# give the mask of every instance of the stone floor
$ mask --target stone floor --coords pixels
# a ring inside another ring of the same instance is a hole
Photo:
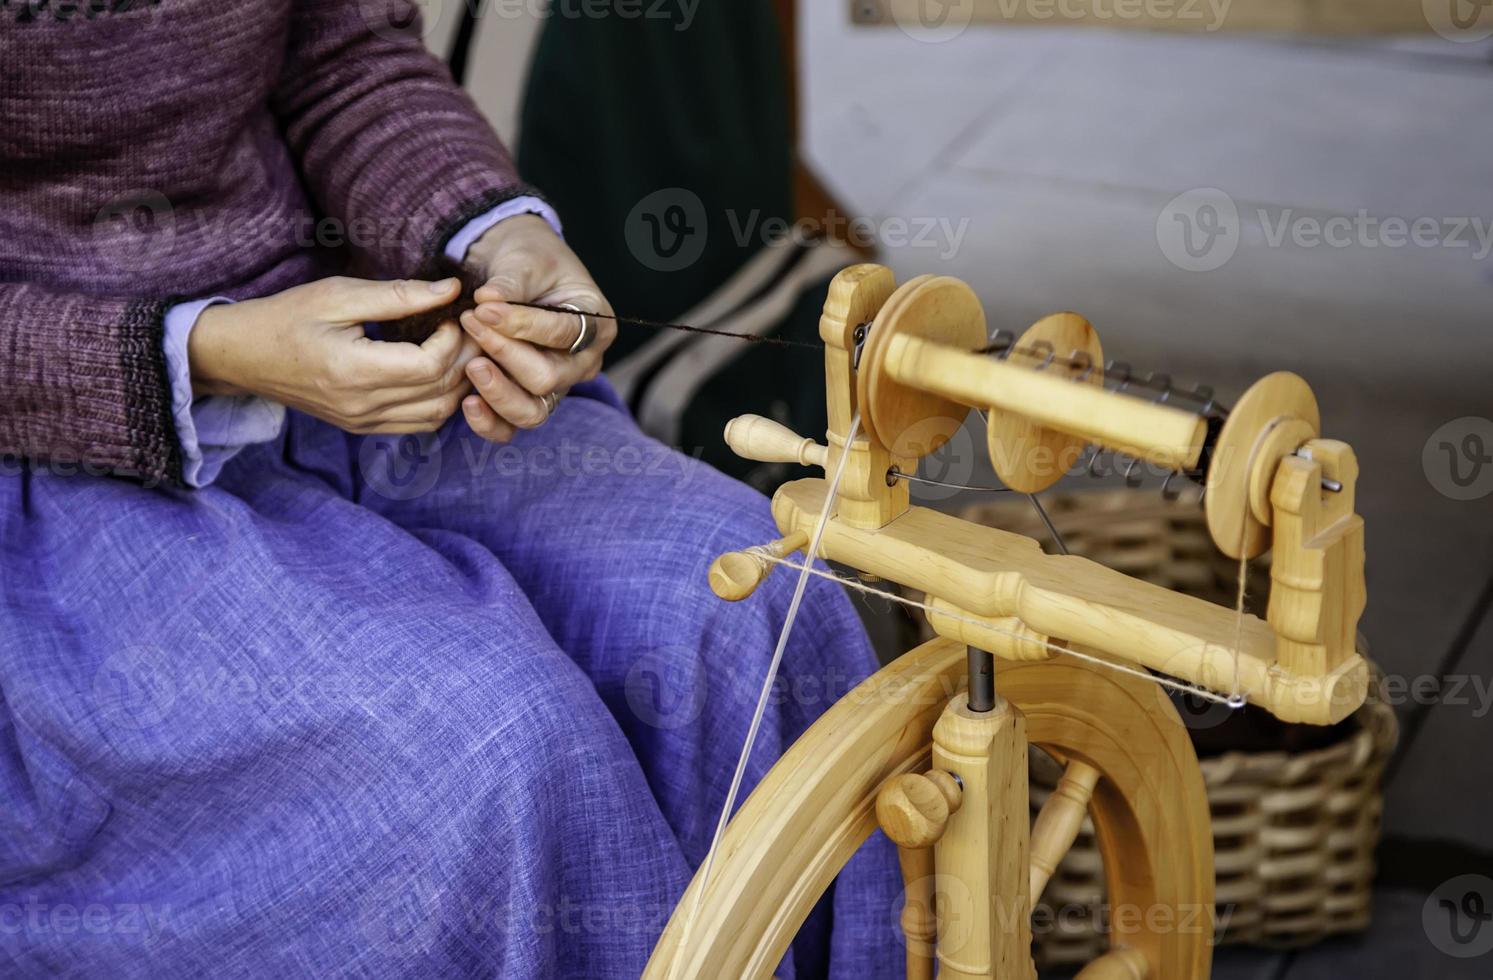
[[[1231,978],[1488,977],[1493,957],[1456,958],[1493,942],[1493,924],[1466,945],[1444,937],[1450,913],[1426,896],[1454,874],[1480,872],[1483,903],[1493,911],[1493,753],[1486,751],[1493,729],[1493,465],[1475,466],[1493,449],[1493,242],[1493,44],[1420,39],[1342,41],[975,27],[939,43],[894,27],[849,27],[843,2],[802,5],[805,133],[810,160],[850,210],[880,220],[882,257],[903,278],[927,272],[955,274],[977,286],[992,325],[1021,329],[1046,311],[1077,309],[1097,324],[1107,355],[1215,386],[1226,400],[1265,372],[1286,368],[1304,375],[1319,393],[1326,433],[1353,443],[1362,467],[1358,510],[1367,518],[1369,607],[1362,624],[1375,660],[1406,684],[1446,679],[1441,693],[1398,698],[1403,744],[1387,789],[1385,873],[1372,933],[1294,954],[1222,951],[1217,976]],[[1401,242],[1392,219],[1422,224],[1421,244]],[[1312,234],[1335,218],[1339,233],[1329,241]]]

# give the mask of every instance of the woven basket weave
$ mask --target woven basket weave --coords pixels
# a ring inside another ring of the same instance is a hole
[[[1370,918],[1373,854],[1380,835],[1381,775],[1398,736],[1393,710],[1380,698],[1371,696],[1331,743],[1304,750],[1226,751],[1200,760],[1212,812],[1220,941],[1282,947],[1312,944],[1331,934],[1364,930]],[[1196,500],[1165,501],[1158,496],[1122,490],[1056,495],[1043,499],[1069,550],[1143,580],[1233,607],[1239,565],[1215,549]],[[1106,950],[1103,867],[1088,820],[1049,884],[1034,917],[1034,953],[1039,966],[1088,962]],[[1045,540],[1047,534],[1026,500],[1011,499],[965,509],[961,517]],[[1030,769],[1033,818],[1054,787],[1062,771],[1050,757],[1033,748]],[[1268,591],[1268,564],[1263,558],[1250,563],[1246,605],[1255,613]]]

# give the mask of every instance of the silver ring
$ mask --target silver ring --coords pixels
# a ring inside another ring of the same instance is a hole
[[[593,343],[597,333],[597,329],[594,319],[572,304],[562,302],[558,307],[571,311],[579,317],[580,323],[580,328],[578,336],[568,349],[568,353],[573,356],[587,349]]]
[[[554,391],[540,396],[540,399],[546,410],[546,420],[554,414],[559,400],[559,397]]]

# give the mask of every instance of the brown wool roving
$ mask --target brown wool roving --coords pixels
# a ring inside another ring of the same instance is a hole
[[[431,310],[395,320],[374,324],[372,334],[382,341],[422,343],[445,321],[459,322],[459,314],[476,307],[474,292],[485,282],[485,278],[475,269],[442,256],[423,265],[418,279],[436,281],[453,277],[460,278],[462,285],[461,291],[453,301]]]

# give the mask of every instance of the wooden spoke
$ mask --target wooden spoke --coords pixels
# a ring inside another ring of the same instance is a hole
[[[1030,893],[1033,903],[1037,902],[1060,861],[1071,848],[1079,832],[1100,774],[1097,769],[1080,761],[1072,761],[1068,765],[1057,786],[1043,806],[1033,826],[1031,837],[1030,876]]]
[[[1149,964],[1145,956],[1135,949],[1124,948],[1111,950],[1090,963],[1076,975],[1075,980],[1148,980],[1150,973]]]

